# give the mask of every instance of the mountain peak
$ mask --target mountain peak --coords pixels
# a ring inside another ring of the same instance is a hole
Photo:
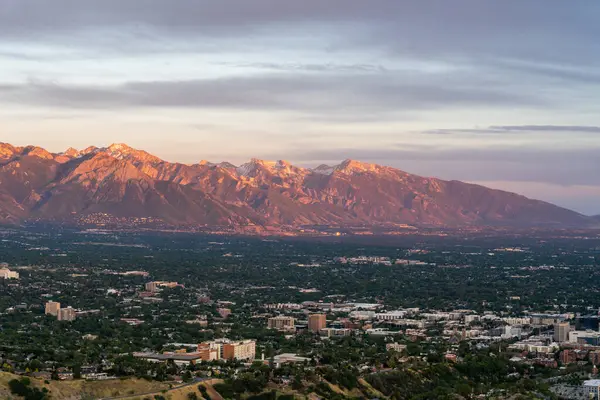
[[[110,151],[119,151],[128,152],[135,151],[134,149],[127,145],[123,143],[112,143],[107,149]]]
[[[14,155],[16,151],[15,147],[10,144],[0,142],[0,158],[10,158]]]
[[[63,155],[74,158],[78,157],[80,154],[80,152],[76,149],[72,147],[69,147],[67,150],[62,153]]]
[[[135,149],[126,144],[122,143],[112,143],[109,147],[100,150],[117,159],[139,162],[143,163],[148,162],[153,163],[157,163],[163,161],[159,158],[145,151]]]
[[[335,171],[349,174],[353,173],[370,172],[375,172],[382,168],[377,165],[358,161],[350,159],[345,159],[342,163],[335,167]]]

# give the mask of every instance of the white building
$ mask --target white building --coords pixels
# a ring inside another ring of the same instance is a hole
[[[379,313],[375,314],[375,318],[378,320],[383,321],[391,321],[405,318],[408,315],[407,311],[402,310],[398,310],[396,311],[392,311],[385,313]]]
[[[310,362],[311,359],[309,358],[297,356],[296,354],[289,353],[285,353],[283,354],[277,355],[273,357],[273,362],[276,368],[282,367],[281,366],[281,365],[286,364],[301,363]]]
[[[516,337],[520,338],[522,334],[522,328],[519,326],[514,326],[508,325],[504,327],[504,331],[501,336],[504,339],[510,339],[514,337]]]
[[[407,349],[407,346],[402,344],[394,343],[389,343],[387,344],[386,345],[386,350],[389,351],[395,351],[399,353],[401,353]]]
[[[571,343],[579,343],[583,341],[586,342],[591,341],[600,342],[600,332],[589,330],[584,331],[572,331],[568,332],[568,341]]]
[[[595,379],[593,380],[589,380],[584,382],[583,385],[585,396],[586,398],[593,399],[599,399],[600,397],[600,381],[599,379]]]
[[[354,311],[350,313],[350,317],[354,319],[361,320],[371,320],[375,318],[376,314],[374,311]]]
[[[504,323],[505,322],[509,325],[530,325],[531,323],[531,318],[523,317],[520,318],[516,317],[509,317],[507,318],[503,318]]]

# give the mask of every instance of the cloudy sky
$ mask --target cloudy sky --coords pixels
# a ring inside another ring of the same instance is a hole
[[[600,1],[528,0],[313,0],[293,1],[271,0],[0,0],[0,140],[18,145],[37,144],[53,151],[124,142],[172,161],[195,162],[203,159],[241,163],[252,157],[286,160],[308,166],[351,158],[394,166],[414,173],[486,184],[550,201],[587,213],[600,213]]]

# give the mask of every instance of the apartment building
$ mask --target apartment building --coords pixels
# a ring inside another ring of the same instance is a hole
[[[270,329],[274,329],[282,331],[295,331],[295,318],[286,316],[276,316],[278,317],[269,318],[268,320],[267,327]]]

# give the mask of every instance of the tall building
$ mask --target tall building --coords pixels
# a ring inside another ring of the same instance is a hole
[[[324,314],[313,314],[309,316],[308,323],[308,329],[313,332],[318,333],[323,329],[326,328],[326,315]]]
[[[45,308],[45,314],[47,315],[51,315],[58,318],[61,307],[61,306],[59,302],[50,301],[46,303]]]
[[[70,307],[59,309],[58,316],[58,320],[61,321],[74,321],[76,318],[76,312],[73,308],[69,306]]]
[[[570,324],[567,322],[559,322],[554,325],[554,341],[560,343],[565,342],[569,340]]]
[[[275,329],[283,331],[291,331],[295,329],[295,318],[291,317],[283,316],[276,316],[278,317],[268,318],[268,329]]]

